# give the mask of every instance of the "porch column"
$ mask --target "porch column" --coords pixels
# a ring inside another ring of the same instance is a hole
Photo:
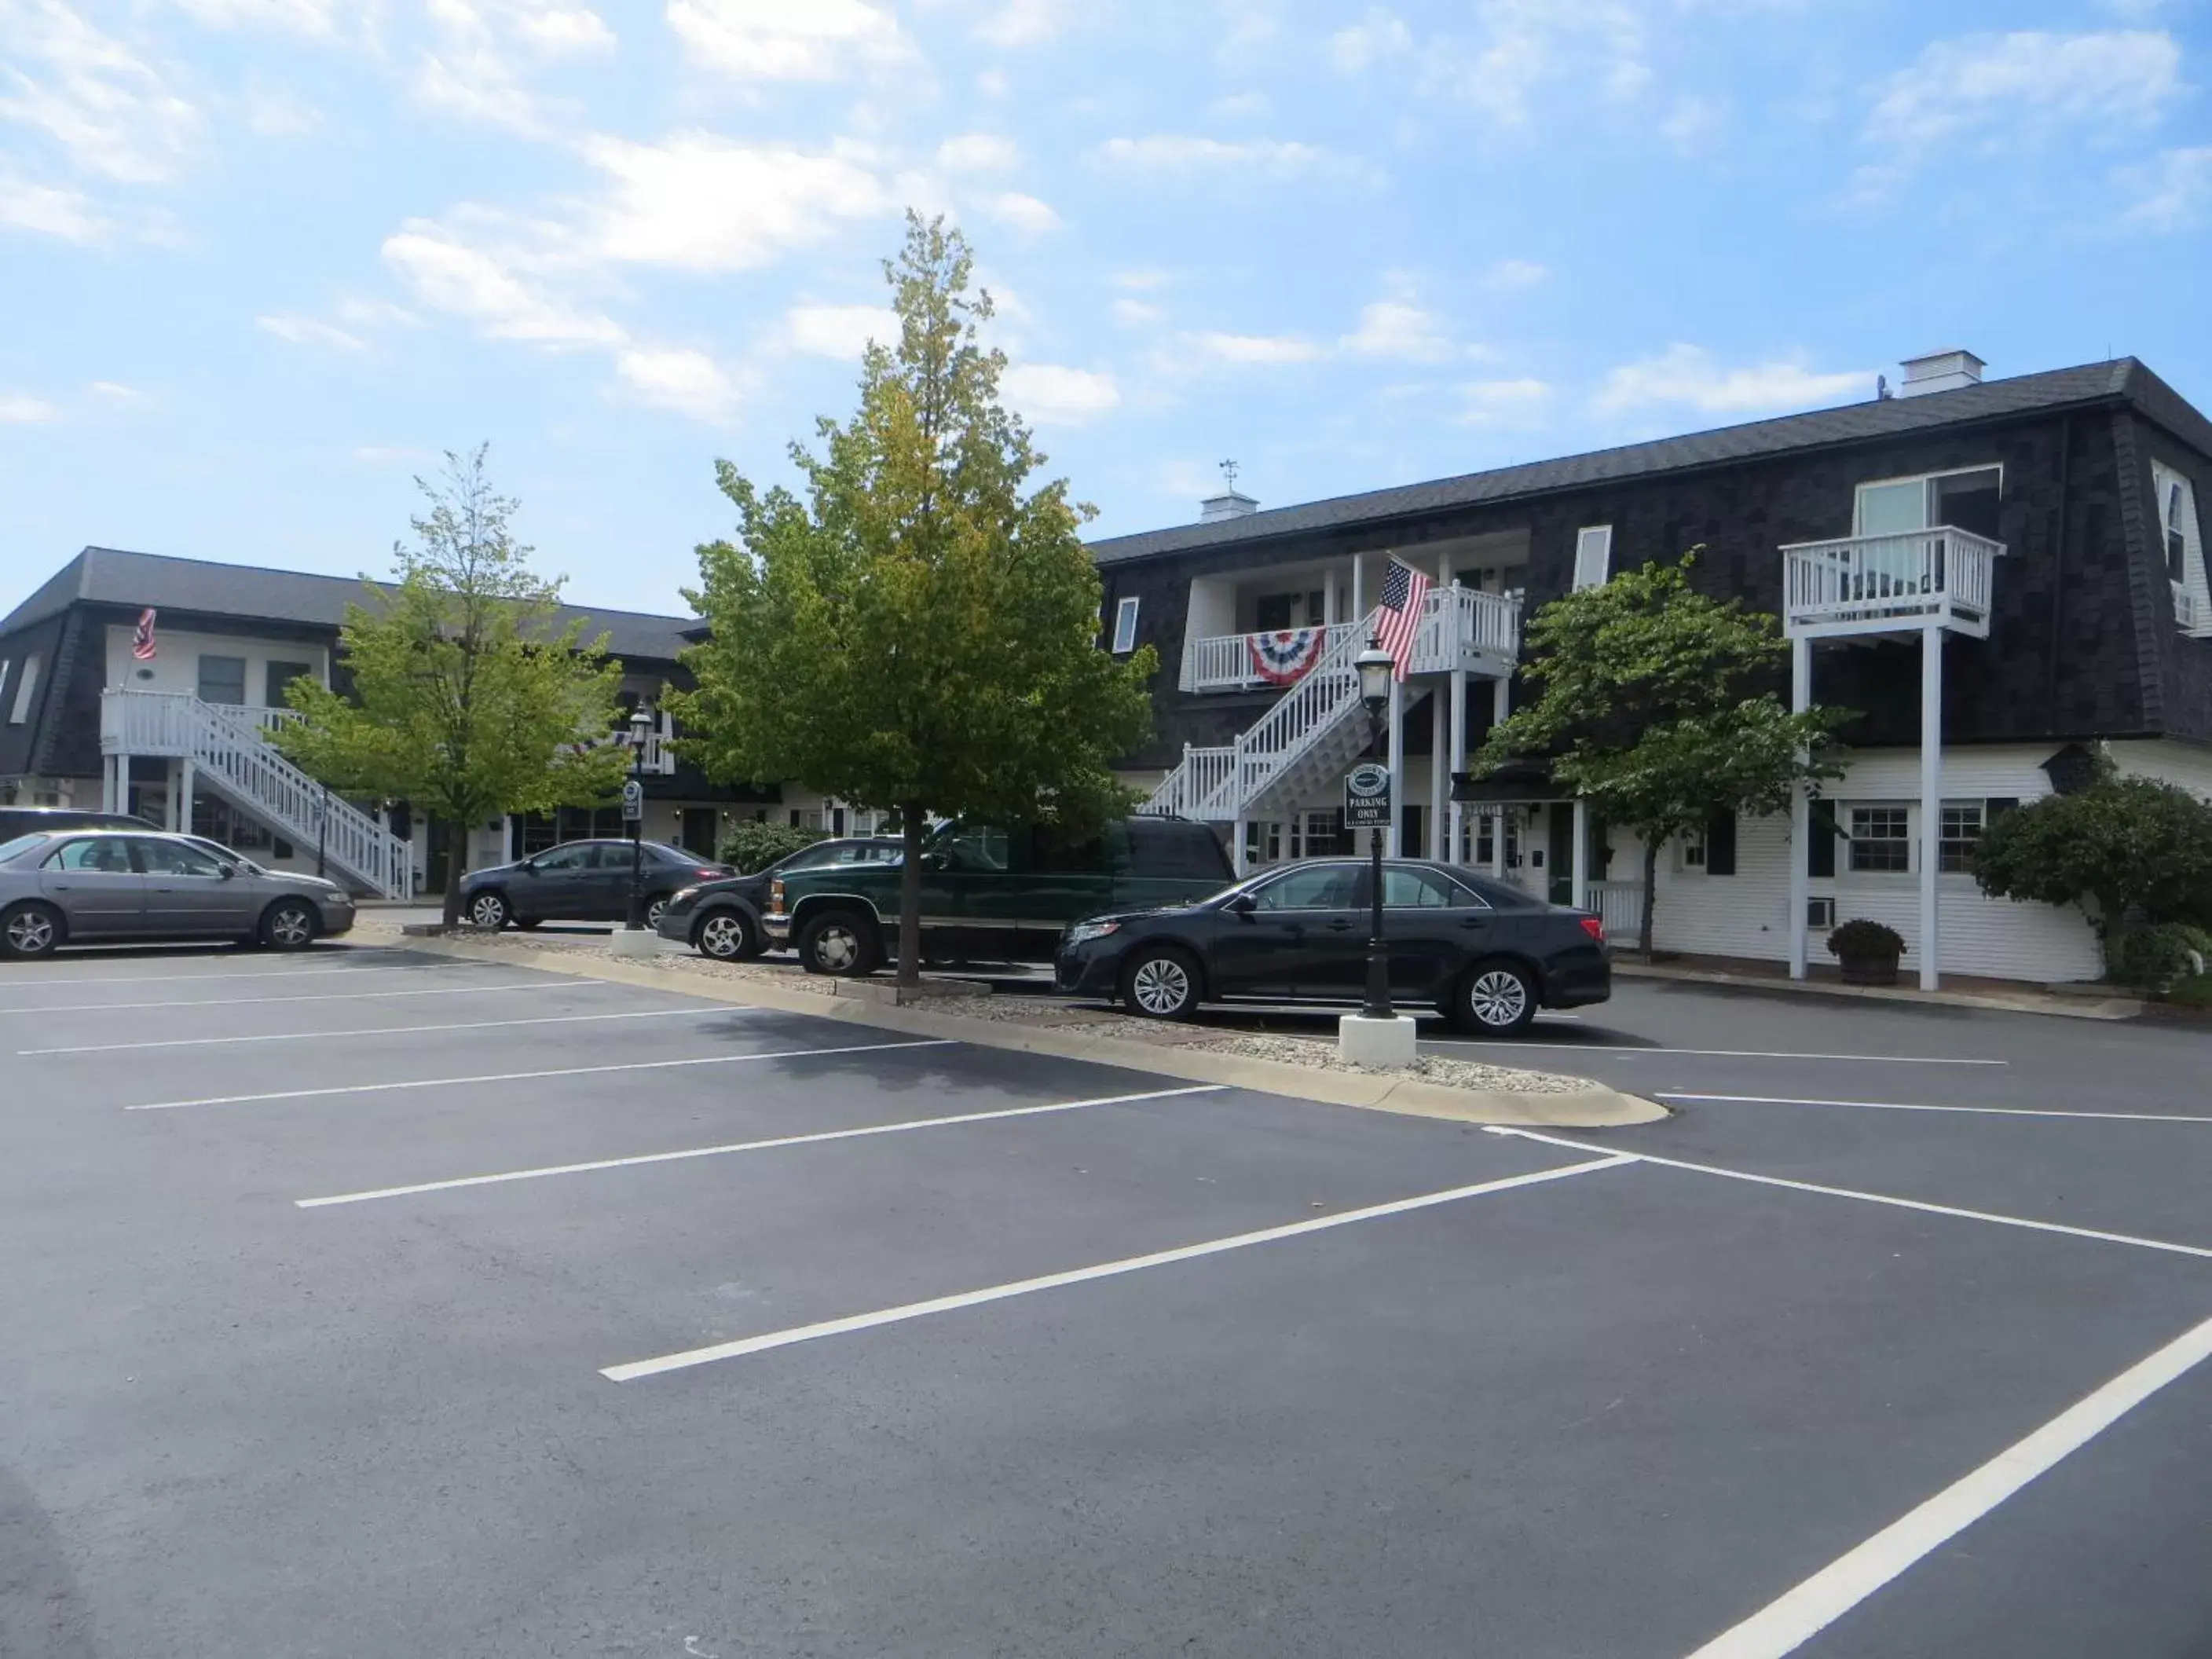
[[[1452,711],[1447,707],[1446,684],[1439,680],[1431,693],[1432,723],[1431,763],[1431,810],[1426,829],[1425,855],[1433,860],[1445,860],[1446,819],[1449,792],[1446,722]]]
[[[1573,842],[1571,867],[1571,905],[1578,909],[1589,908],[1589,817],[1587,799],[1577,795],[1572,804],[1572,833]]]
[[[115,757],[103,753],[101,763],[101,811],[113,814],[118,810],[115,804],[114,777]]]
[[[1794,789],[1791,808],[1789,957],[1790,977],[1799,980],[1808,977],[1809,901],[1810,897],[1810,790],[1802,782]],[[1791,708],[1800,714],[1811,706],[1812,641],[1801,637],[1792,641]]]
[[[1454,668],[1449,681],[1451,728],[1449,775],[1454,786],[1448,788],[1448,861],[1455,866],[1464,864],[1464,815],[1462,805],[1456,798],[1455,779],[1466,771],[1467,674],[1463,668]]]
[[[1506,803],[1499,803],[1492,808],[1492,847],[1491,872],[1494,878],[1503,881],[1507,878],[1506,850],[1506,835],[1508,815],[1512,809]]]
[[[1510,677],[1501,677],[1492,682],[1493,715],[1493,726],[1503,722],[1509,717],[1510,711]]]
[[[1247,820],[1240,815],[1233,820],[1231,854],[1233,872],[1240,878],[1249,873],[1246,860]]]
[[[188,835],[193,833],[193,810],[197,767],[193,759],[186,757],[179,761],[176,808],[178,831]]]
[[[1405,697],[1405,682],[1393,678],[1389,705],[1388,744],[1388,766],[1391,775],[1393,808],[1385,848],[1386,857],[1401,857],[1402,811],[1406,802],[1403,718]]]
[[[1921,763],[1920,888],[1920,988],[1929,991],[1940,984],[1939,887],[1942,767],[1942,737],[1943,630],[1931,622],[1923,627]]]
[[[173,760],[166,763],[164,769],[166,787],[165,815],[166,827],[172,832],[179,832],[182,828],[178,820],[181,788],[181,772],[184,763],[180,760]]]

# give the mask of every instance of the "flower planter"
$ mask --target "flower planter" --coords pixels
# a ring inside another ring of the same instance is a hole
[[[1840,958],[1841,979],[1847,985],[1877,987],[1894,986],[1898,981],[1899,958],[1892,956],[1869,957],[1848,956]]]

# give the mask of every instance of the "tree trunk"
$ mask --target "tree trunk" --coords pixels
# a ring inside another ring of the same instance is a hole
[[[921,909],[924,812],[921,804],[910,802],[900,805],[904,844],[900,891],[898,928],[896,984],[909,987],[919,984],[921,960],[920,913]]]
[[[1657,842],[1647,835],[1643,847],[1643,885],[1639,934],[1639,948],[1647,962],[1652,960],[1654,949],[1654,921],[1656,907],[1656,874],[1658,850]]]
[[[447,867],[443,897],[442,926],[450,929],[459,925],[461,908],[461,882],[467,867],[467,833],[465,821],[447,819]]]

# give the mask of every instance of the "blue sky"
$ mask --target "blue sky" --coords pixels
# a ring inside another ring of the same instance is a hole
[[[0,0],[0,610],[87,543],[349,574],[382,571],[436,452],[485,440],[528,537],[582,602],[674,609],[697,542],[727,532],[714,459],[772,480],[817,413],[845,413],[903,207],[948,213],[970,234],[1013,366],[1006,388],[1107,534],[1185,520],[1232,457],[1248,492],[1276,505],[1862,398],[1905,354],[1963,344],[2002,375],[2131,353],[2212,408],[2212,0],[2015,0],[2007,6],[1853,0]]]

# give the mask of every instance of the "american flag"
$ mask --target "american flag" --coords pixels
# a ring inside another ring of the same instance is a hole
[[[143,611],[137,621],[131,642],[131,652],[135,659],[143,662],[154,660],[158,655],[155,633],[156,618],[156,610],[149,607]]]
[[[1432,583],[1427,575],[1394,557],[1389,562],[1378,607],[1375,616],[1376,639],[1395,662],[1395,678],[1401,682],[1407,678],[1415,636],[1422,619],[1423,606]]]

